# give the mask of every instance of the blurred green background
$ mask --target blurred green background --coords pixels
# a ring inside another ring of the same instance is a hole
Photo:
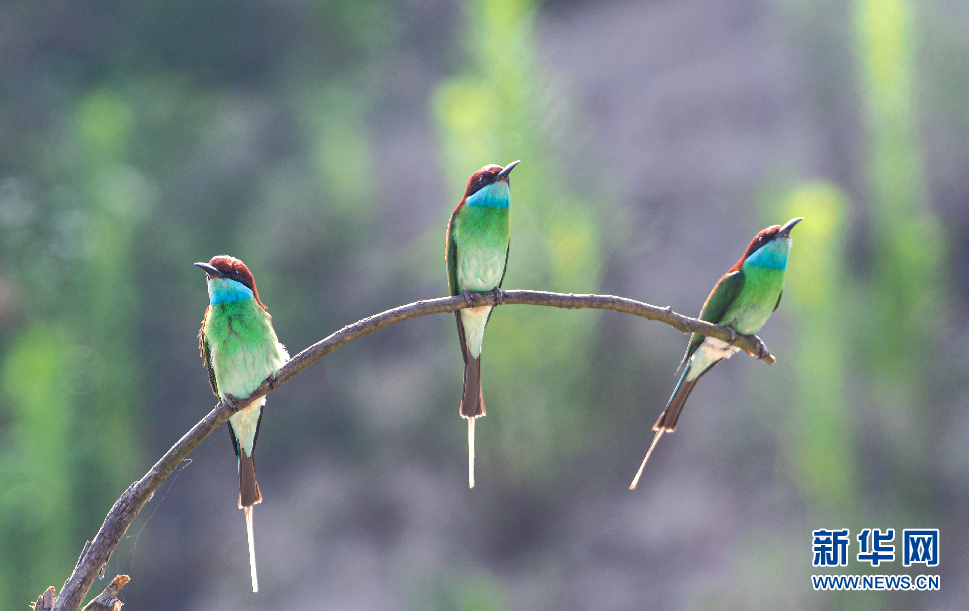
[[[23,608],[49,585],[60,586],[115,499],[214,404],[195,340],[207,299],[203,276],[191,263],[227,252],[249,263],[281,340],[295,353],[341,326],[395,305],[446,294],[443,230],[468,176],[484,164],[524,160],[513,179],[512,248],[504,287],[621,294],[695,315],[714,283],[760,228],[800,215],[783,304],[761,334],[779,361],[771,368],[741,355],[703,379],[676,435],[663,439],[636,493],[626,491],[672,386],[687,338],[667,327],[620,314],[511,306],[496,310],[486,335],[483,377],[489,416],[478,424],[477,489],[466,490],[465,422],[458,417],[462,364],[451,315],[412,320],[355,342],[326,358],[270,396],[256,460],[265,501],[254,514],[262,592],[251,595],[233,452],[222,430],[208,439],[153,497],[112,556],[106,575],[133,575],[121,598],[135,609],[267,609],[285,600],[320,609],[960,608],[969,597],[969,363],[969,272],[969,4],[945,0],[552,1],[308,1],[15,2],[0,4],[0,609]],[[896,528],[917,528],[940,528],[941,564],[935,569],[857,563],[857,533],[863,528]],[[811,591],[810,574],[941,574],[941,592],[841,594]],[[847,527],[853,532],[847,569],[812,569],[811,530]]]

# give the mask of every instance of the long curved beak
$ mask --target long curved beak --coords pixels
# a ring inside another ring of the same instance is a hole
[[[791,231],[795,225],[805,219],[802,217],[797,217],[787,222],[778,232],[777,237],[789,237]]]
[[[226,275],[220,271],[207,263],[201,262],[197,262],[193,265],[202,269],[206,272],[208,276],[215,278],[222,278]]]
[[[510,163],[495,177],[495,181],[507,180],[510,173],[521,161],[517,160]]]

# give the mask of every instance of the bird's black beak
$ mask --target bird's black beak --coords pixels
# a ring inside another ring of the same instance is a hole
[[[201,262],[197,262],[193,265],[202,269],[206,272],[209,277],[216,278],[222,278],[226,276],[220,271],[207,263]]]
[[[495,182],[503,180],[507,180],[510,173],[520,162],[520,160],[516,160],[508,164],[500,173],[495,176]]]
[[[796,224],[803,220],[803,217],[797,217],[787,222],[778,232],[776,237],[789,237],[791,231]]]

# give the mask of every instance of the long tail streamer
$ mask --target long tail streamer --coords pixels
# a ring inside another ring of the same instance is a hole
[[[244,507],[244,509],[247,531],[252,587],[253,592],[258,592],[258,582],[254,546],[253,523],[253,516],[252,518],[253,506]]]
[[[631,490],[635,490],[648,460],[655,446],[666,430],[665,428],[660,428],[656,433],[652,442],[640,467],[629,488]]]
[[[475,417],[470,417],[468,420],[468,437],[469,459],[469,488],[474,488],[475,484],[474,471],[475,454],[474,449],[475,427]]]

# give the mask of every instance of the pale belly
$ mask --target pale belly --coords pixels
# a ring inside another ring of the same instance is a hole
[[[470,355],[475,358],[480,357],[484,331],[492,306],[481,306],[473,308],[467,308],[460,310],[460,314],[465,333],[465,337]]]
[[[213,365],[219,390],[222,396],[245,397],[258,387],[264,379],[273,374],[290,358],[284,347],[273,338],[253,347],[240,347],[217,354],[213,353]],[[229,418],[230,424],[243,449],[251,455],[262,409],[267,399],[263,397]]]
[[[253,447],[260,419],[261,411],[266,402],[266,398],[262,397],[245,408],[229,417],[229,422],[236,437],[246,454],[251,456],[253,452]]]
[[[219,390],[222,395],[228,394],[238,397],[248,396],[267,377],[277,371],[289,358],[284,347],[276,342],[268,342],[264,344],[252,347],[241,347],[230,352],[216,353],[214,347],[212,358]]]
[[[729,358],[740,349],[716,338],[706,337],[691,357],[690,364],[690,370],[687,374],[686,379],[690,381],[694,380],[717,361]]]
[[[760,331],[773,312],[773,306],[777,301],[777,292],[770,297],[770,307],[760,306],[761,307],[753,306],[745,308],[737,308],[728,312],[721,324],[732,327],[738,332],[744,334],[754,334]]]
[[[458,253],[458,283],[462,290],[477,292],[483,292],[492,290],[498,286],[504,271],[507,253],[507,249],[475,248],[466,248]]]

